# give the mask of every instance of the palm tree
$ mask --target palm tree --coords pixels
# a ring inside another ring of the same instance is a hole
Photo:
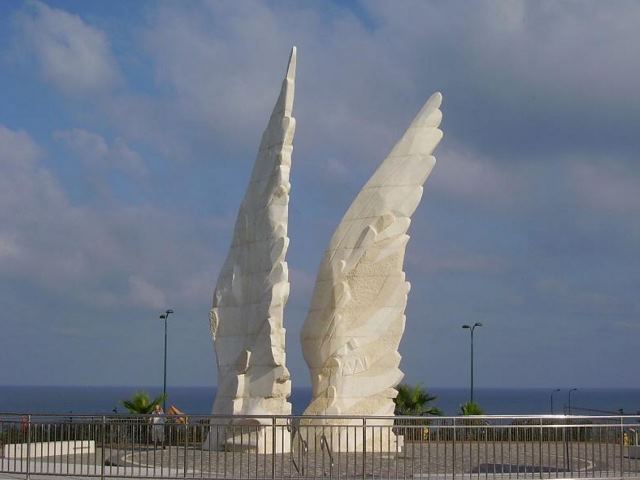
[[[482,409],[477,403],[468,401],[460,406],[460,414],[464,416],[484,415],[484,411]]]
[[[163,402],[165,396],[162,394],[152,400],[150,398],[147,392],[142,391],[138,391],[128,400],[123,400],[122,405],[132,414],[150,414],[154,412],[155,407]]]
[[[469,418],[461,421],[459,423],[466,426],[471,427],[469,428],[458,429],[454,434],[457,438],[459,434],[461,439],[472,440],[477,440],[483,438],[483,435],[486,435],[486,431],[478,428],[479,426],[486,425],[486,421],[482,419],[473,419]],[[460,415],[467,417],[479,416],[484,415],[484,412],[478,404],[474,402],[469,401],[460,405]]]
[[[433,401],[438,397],[429,394],[425,388],[420,384],[413,386],[406,384],[401,384],[397,387],[398,394],[394,400],[395,404],[395,415],[409,415],[414,416],[437,415],[442,415],[442,411],[438,408],[428,404]]]

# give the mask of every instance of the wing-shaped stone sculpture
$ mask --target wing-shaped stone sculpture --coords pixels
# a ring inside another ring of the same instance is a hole
[[[295,120],[292,115],[297,50],[293,47],[280,94],[262,138],[249,185],[237,216],[231,248],[222,269],[214,292],[210,318],[211,333],[214,341],[218,367],[218,387],[212,413],[228,415],[285,415],[291,413],[291,405],[288,401],[291,389],[290,376],[285,364],[285,330],[283,326],[283,310],[289,294],[288,268],[285,258],[289,242],[287,235],[289,194],[290,186],[289,179]],[[254,444],[260,453],[270,451],[272,427],[261,427],[262,422],[271,425],[271,421],[255,419],[253,430],[243,423],[243,428],[216,424],[204,446],[225,448],[226,444]],[[277,444],[289,446],[289,442],[279,438]],[[287,429],[277,428],[279,436]],[[243,440],[235,437],[245,435]]]
[[[423,186],[436,161],[432,154],[443,135],[439,127],[442,118],[440,93],[435,93],[426,103],[403,136],[356,197],[334,233],[320,266],[310,309],[301,334],[304,357],[310,369],[312,385],[312,400],[304,415],[393,416],[396,387],[402,378],[398,348],[405,325],[405,309],[410,285],[405,279],[403,264],[411,216],[422,198]],[[352,449],[368,441],[371,448],[396,450],[396,439],[389,428],[368,428],[365,435],[355,429],[331,429],[330,443],[333,451],[344,450],[350,443]],[[322,419],[305,419],[302,424],[314,427],[300,430],[310,446],[314,436],[322,435]],[[362,420],[341,419],[343,425],[362,425]],[[372,422],[378,425],[393,423],[392,419]]]

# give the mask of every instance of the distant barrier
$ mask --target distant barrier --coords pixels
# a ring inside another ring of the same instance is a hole
[[[28,477],[63,476],[112,478],[225,478],[248,479],[302,478],[426,478],[640,478],[639,416],[491,416],[457,417],[397,417],[391,421],[388,417],[210,416],[167,416],[162,423],[152,423],[152,416],[21,415],[0,413],[0,472]]]

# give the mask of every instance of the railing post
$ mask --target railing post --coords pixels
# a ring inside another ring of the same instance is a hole
[[[188,442],[189,432],[190,418],[186,416],[185,421],[185,432],[184,449],[183,472],[183,477],[186,478],[187,476],[187,467],[188,463],[187,458],[188,454],[188,450],[189,440]],[[169,450],[169,455],[171,454]]]
[[[620,418],[620,436],[621,440],[620,461],[620,477],[624,477],[624,443],[624,418],[622,415]]]
[[[272,459],[271,478],[274,479],[276,478],[276,418],[274,415],[272,418]]]
[[[363,448],[362,473],[363,480],[366,476],[366,471],[367,451],[367,443],[366,438],[367,438],[366,434],[367,422],[366,417],[363,417],[363,440],[362,444]],[[357,448],[356,451],[357,453]]]
[[[565,433],[564,432],[565,462],[565,467],[569,472],[573,473],[572,460],[571,462],[572,447],[570,453],[570,435],[572,435],[572,431],[567,425],[569,421],[565,415],[565,425],[563,429]]]
[[[27,456],[26,478],[28,480],[30,479],[30,460],[31,454],[30,456],[31,442],[31,422],[32,418],[30,413],[27,417],[27,453],[26,458]]]
[[[540,418],[540,429],[539,450],[539,457],[540,475],[541,480],[543,477],[543,432],[544,434],[543,420],[544,419]]]
[[[105,460],[105,455],[106,433],[106,416],[103,415],[102,418],[101,448],[101,474],[100,476],[101,480],[104,480]]]
[[[453,430],[452,451],[452,475],[455,480],[456,474],[456,442],[457,430],[456,419],[454,416],[452,426],[453,424]],[[445,447],[446,449],[446,444]]]

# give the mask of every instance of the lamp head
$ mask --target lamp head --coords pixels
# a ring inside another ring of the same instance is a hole
[[[166,314],[162,314],[158,317],[161,319],[166,319],[167,317],[167,315]]]
[[[469,329],[472,328],[468,325],[466,324],[461,326],[463,327],[461,328],[465,329]]]
[[[169,309],[165,312],[168,316],[168,314],[172,314],[175,312],[171,309]]]
[[[483,326],[483,324],[479,322],[475,322],[473,326],[475,327],[479,327]]]

